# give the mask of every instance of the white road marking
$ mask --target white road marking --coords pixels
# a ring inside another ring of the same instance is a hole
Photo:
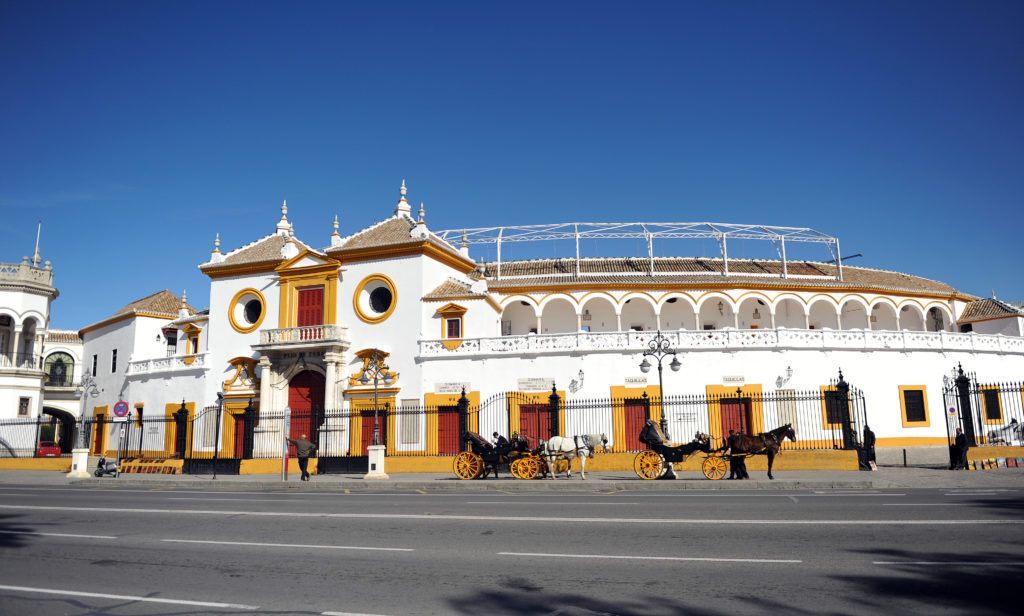
[[[1024,525],[1024,519],[946,519],[924,520],[888,519],[872,520],[822,519],[817,520],[773,519],[733,519],[711,518],[707,519],[667,518],[598,518],[576,517],[508,516],[420,514],[308,512],[274,512],[252,511],[92,507],[13,505],[0,505],[0,509],[15,510],[123,513],[139,514],[200,515],[308,518],[420,520],[506,522],[551,522],[576,524],[585,523],[610,524],[620,523],[633,524],[729,525],[815,525],[838,526],[965,525]]]
[[[802,563],[802,560],[779,559],[755,559],[733,558],[693,557],[647,556],[604,555],[563,554],[538,553],[497,552],[498,555],[509,556],[565,558],[608,559],[635,560],[674,561],[713,562],[771,563],[780,563],[787,564]]]
[[[997,561],[873,561],[873,565],[912,565],[935,566],[1024,566],[1024,561],[1005,561],[1001,562]]]
[[[795,496],[790,496],[788,497],[793,503],[798,504],[798,498]]]
[[[56,533],[51,533],[28,531],[0,530],[0,534],[28,535],[39,536],[65,537],[70,538],[110,539],[116,539],[119,537],[111,536],[90,535],[82,534]]]
[[[971,506],[971,503],[952,503],[944,502],[942,503],[883,503],[882,506],[937,506],[941,507],[956,506]]]
[[[257,610],[260,606],[214,602],[207,602],[159,598],[98,593],[16,586],[0,585],[0,589],[14,592],[35,593],[83,597],[155,603],[182,605],[215,608],[229,608],[243,610]]]
[[[320,616],[384,616],[386,615],[372,614],[359,613],[345,612],[339,612],[329,611],[327,612],[322,612]]]
[[[266,547],[280,547],[310,549],[331,549],[348,550],[381,551],[412,552],[416,549],[405,548],[368,547],[356,546],[321,545],[303,544],[287,544],[271,543],[228,541],[202,540],[174,539],[161,539],[162,542],[175,543],[202,544],[227,545]]]
[[[563,506],[582,505],[605,506],[610,505],[614,506],[621,505],[639,505],[642,503],[632,502],[576,502],[572,501],[568,502],[546,501],[527,501],[511,500],[509,501],[468,501],[464,504],[487,505],[491,504],[510,505],[544,505]]]
[[[866,494],[876,494],[881,493],[877,490],[869,490],[814,490],[814,493],[819,494],[859,494],[857,495]]]
[[[309,502],[311,501],[295,500],[269,499],[256,499],[234,498],[213,498],[191,497],[169,497],[165,500],[209,501],[247,502],[267,502],[286,503]]]

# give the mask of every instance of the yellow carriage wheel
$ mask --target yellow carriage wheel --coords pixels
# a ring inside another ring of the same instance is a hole
[[[543,462],[539,456],[529,456],[524,458],[523,459],[523,469],[524,479],[532,480],[536,478],[541,472]]]
[[[514,478],[519,479],[528,479],[525,475],[523,467],[524,459],[522,458],[518,458],[513,461],[510,465],[510,471]]]
[[[471,452],[462,452],[456,456],[453,465],[455,475],[464,480],[476,479],[483,471],[483,461],[481,457]]]
[[[728,467],[726,460],[720,456],[709,456],[702,462],[702,472],[709,480],[719,480],[725,477]]]
[[[658,453],[651,450],[639,452],[634,459],[634,470],[638,477],[645,480],[652,480],[657,479],[664,473],[664,458]]]

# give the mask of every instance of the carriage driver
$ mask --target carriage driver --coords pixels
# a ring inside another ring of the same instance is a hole
[[[504,437],[497,432],[494,432],[492,436],[492,441],[494,445],[498,448],[508,448],[510,445],[509,440]]]
[[[664,443],[664,439],[661,434],[660,430],[653,420],[647,419],[643,428],[639,436],[640,441],[649,447],[655,445]]]

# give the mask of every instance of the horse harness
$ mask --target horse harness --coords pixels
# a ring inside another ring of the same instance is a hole
[[[593,458],[595,450],[591,442],[590,435],[574,435],[575,456],[580,457],[580,449],[586,449],[586,455],[589,458]],[[584,446],[581,447],[580,442],[582,440]]]

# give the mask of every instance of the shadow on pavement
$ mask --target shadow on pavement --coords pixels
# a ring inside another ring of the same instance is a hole
[[[528,580],[513,578],[503,581],[508,590],[485,590],[466,596],[448,599],[452,614],[486,614],[494,616],[532,615],[585,616],[609,615],[622,616],[651,616],[672,615],[713,616],[723,613],[702,608],[692,607],[680,602],[660,597],[652,597],[645,599],[624,599],[620,601],[612,601],[579,594],[545,592]]]
[[[0,548],[21,548],[28,545],[28,540],[32,535],[28,533],[37,532],[35,528],[13,522],[17,519],[24,516],[11,514],[13,515],[0,515]]]

